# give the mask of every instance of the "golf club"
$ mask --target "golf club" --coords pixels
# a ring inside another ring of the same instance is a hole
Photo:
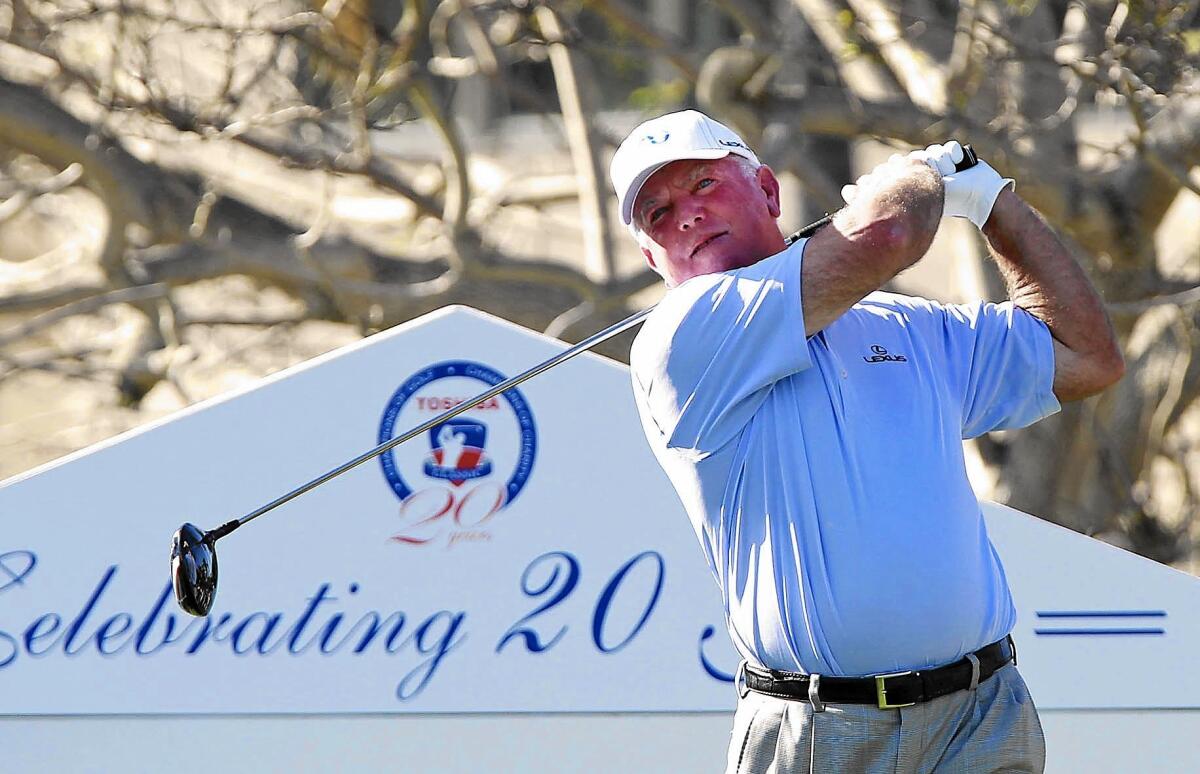
[[[551,358],[517,375],[495,385],[486,391],[395,437],[246,515],[206,532],[191,523],[184,523],[173,535],[171,555],[171,579],[177,603],[185,612],[198,617],[206,616],[211,609],[215,596],[218,577],[218,567],[215,542],[241,526],[348,471],[512,388],[641,323],[654,310],[651,306],[583,340]],[[785,240],[789,244],[811,235],[832,220],[829,215],[797,231]],[[977,164],[977,158],[971,146],[963,145],[964,159],[956,165],[957,171],[963,171]]]

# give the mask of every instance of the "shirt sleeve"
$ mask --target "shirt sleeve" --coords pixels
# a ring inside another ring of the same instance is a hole
[[[943,307],[943,328],[947,349],[947,368],[955,393],[962,399],[962,438],[973,438],[990,431],[1023,427],[1058,411],[1061,407],[1053,393],[1054,359],[1052,337],[1046,325],[1035,316],[1009,302],[999,304],[947,305]]]
[[[800,241],[778,254],[743,269],[693,278],[668,292],[639,335],[630,357],[634,383],[667,447],[703,458],[734,438],[749,421],[775,381],[812,365],[805,335],[800,293],[800,271],[804,242]]]

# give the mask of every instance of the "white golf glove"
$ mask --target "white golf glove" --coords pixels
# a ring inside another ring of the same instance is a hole
[[[873,175],[889,173],[889,167],[907,159],[914,159],[926,163],[942,176],[945,188],[944,217],[966,217],[980,228],[986,223],[996,199],[1002,189],[1016,185],[1012,179],[1003,178],[986,162],[979,160],[976,165],[962,172],[955,172],[955,164],[964,158],[962,146],[955,140],[942,145],[932,145],[923,150],[914,151],[904,156],[893,154],[889,160],[858,179],[853,185],[844,186],[841,191],[844,201],[850,203],[857,195],[859,187],[867,183]]]
[[[942,175],[945,188],[944,217],[966,217],[980,229],[985,224],[1000,193],[1006,187],[1015,187],[1014,180],[1001,177],[991,166],[981,159],[969,169],[959,172],[955,171],[955,164],[961,161],[964,155],[961,145],[956,141],[928,146],[923,152],[926,162]]]

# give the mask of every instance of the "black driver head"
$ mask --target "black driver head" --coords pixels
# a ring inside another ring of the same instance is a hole
[[[209,540],[204,532],[193,524],[187,523],[174,532],[171,555],[171,578],[176,600],[180,607],[189,614],[200,617],[208,615],[214,601],[217,582],[217,559],[215,551],[215,540]]]

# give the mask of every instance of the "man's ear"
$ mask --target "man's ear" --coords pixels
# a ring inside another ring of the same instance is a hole
[[[780,183],[769,166],[762,164],[757,168],[756,173],[757,182],[765,197],[769,211],[772,217],[779,218],[781,213],[780,196]]]
[[[661,277],[665,285],[669,288],[674,286],[670,278],[663,269],[658,266],[655,261],[651,251],[644,247],[640,247],[641,251],[649,267],[657,274]]]
[[[660,272],[652,255],[651,251],[644,247],[640,247],[641,252],[650,268],[656,272]]]
[[[650,239],[642,232],[638,231],[634,234],[640,250],[648,266],[663,279],[664,283],[669,287],[673,286],[665,270],[665,266],[661,267],[658,265],[651,250],[645,246],[646,242]]]

